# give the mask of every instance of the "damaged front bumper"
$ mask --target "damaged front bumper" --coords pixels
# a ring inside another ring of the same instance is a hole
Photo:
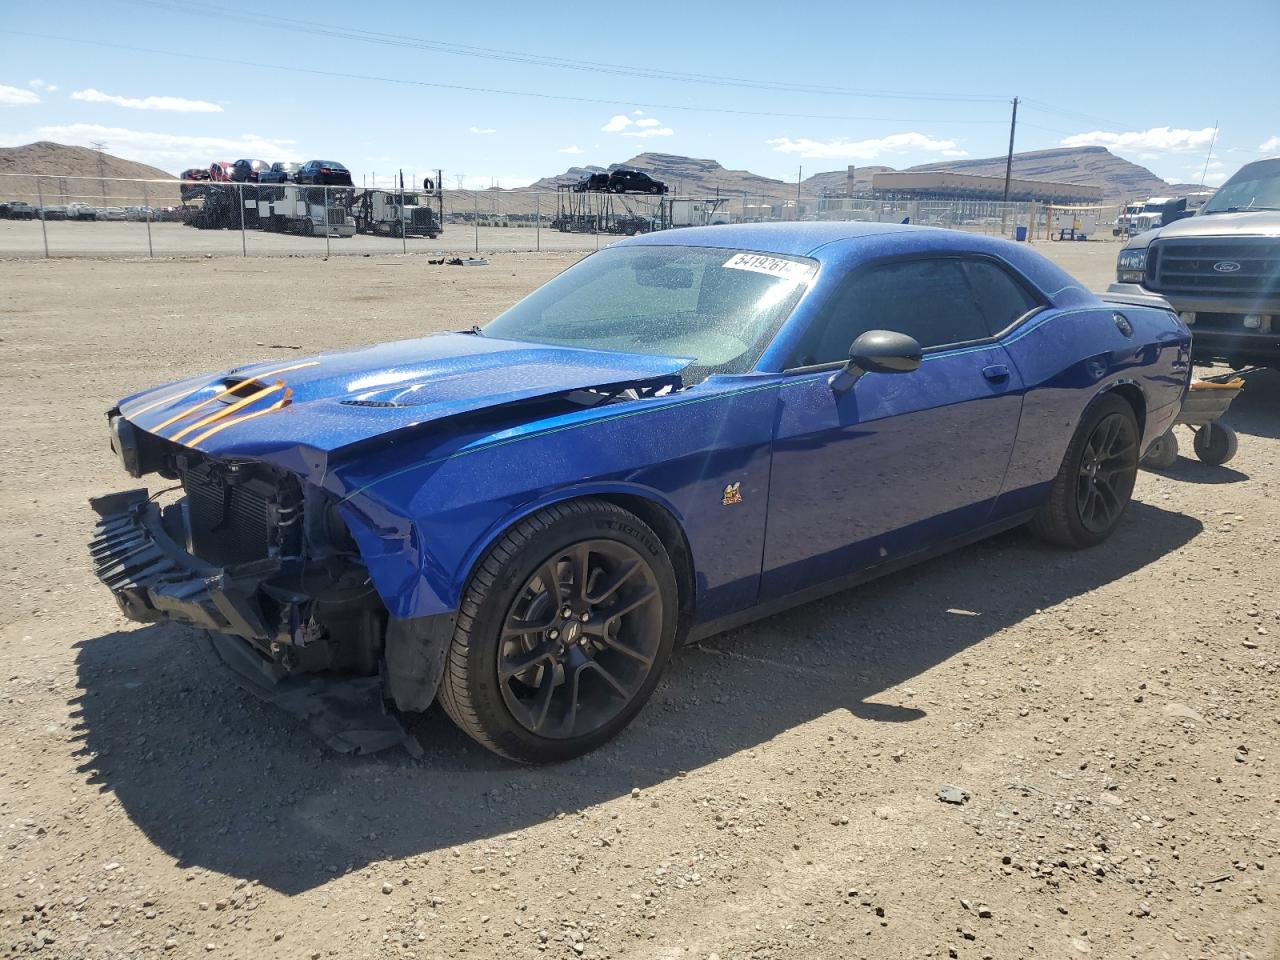
[[[303,586],[317,581],[302,557],[269,557],[219,567],[188,552],[181,509],[163,509],[142,488],[90,499],[98,518],[90,548],[97,576],[112,593],[125,616],[140,623],[176,622],[242,641],[236,673],[279,683],[309,673],[311,683],[322,682],[367,690],[372,682],[400,709],[417,713],[430,707],[440,682],[455,623],[454,612],[404,620],[388,615],[368,584],[367,575],[349,566],[344,576],[311,593]],[[344,604],[340,597],[350,597],[355,586],[360,605]],[[227,661],[227,647],[222,644],[222,660]]]
[[[263,580],[282,574],[286,559],[268,558],[227,568],[211,565],[190,554],[167,531],[160,506],[150,499],[146,489],[136,489],[90,499],[90,505],[99,516],[90,548],[97,576],[112,593],[125,616],[141,623],[173,621],[262,642],[270,640],[276,631],[268,627],[255,595]]]

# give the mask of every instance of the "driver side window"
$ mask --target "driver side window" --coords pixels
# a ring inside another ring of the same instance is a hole
[[[971,290],[957,259],[927,259],[884,263],[858,271],[835,294],[798,352],[796,364],[805,366],[846,360],[853,340],[866,331],[876,329],[894,331],[912,336],[925,348],[989,338],[990,331],[973,298]]]

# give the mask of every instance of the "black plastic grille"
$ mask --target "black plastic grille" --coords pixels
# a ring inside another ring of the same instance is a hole
[[[1273,295],[1280,287],[1280,239],[1255,238],[1177,239],[1158,241],[1152,245],[1152,262],[1147,263],[1151,289],[1163,293],[1214,294],[1242,296]]]

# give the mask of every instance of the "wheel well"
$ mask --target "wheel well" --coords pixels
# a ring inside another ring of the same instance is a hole
[[[597,498],[614,504],[636,515],[657,534],[670,556],[675,572],[680,593],[679,608],[678,639],[686,634],[694,612],[695,582],[691,550],[683,529],[677,519],[663,506],[642,496],[623,494],[600,494]]]
[[[1129,383],[1124,383],[1116,386],[1110,392],[1120,396],[1128,402],[1133,409],[1138,425],[1138,434],[1141,438],[1145,431],[1146,407],[1145,396],[1137,385]]]

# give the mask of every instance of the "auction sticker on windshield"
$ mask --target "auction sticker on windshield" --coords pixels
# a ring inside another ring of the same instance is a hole
[[[756,253],[738,253],[724,263],[724,268],[752,271],[796,282],[805,282],[813,276],[817,268],[813,265]]]

